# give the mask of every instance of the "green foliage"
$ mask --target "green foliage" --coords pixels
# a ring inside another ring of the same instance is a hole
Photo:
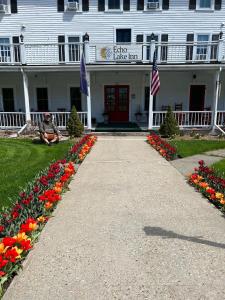
[[[11,206],[16,199],[18,194],[22,190],[27,186],[27,183],[34,179],[38,173],[48,166],[52,161],[60,159],[65,156],[68,151],[69,147],[72,145],[72,141],[61,142],[55,146],[49,147],[43,144],[34,144],[31,140],[27,139],[5,139],[1,138],[0,141],[0,166],[1,164],[0,173],[1,182],[0,187],[0,208],[5,207]]]
[[[174,137],[174,136],[179,134],[179,128],[176,120],[170,106],[169,105],[166,116],[163,123],[161,125],[159,130],[160,134],[164,137],[170,137],[168,138]]]
[[[224,149],[225,147],[225,141],[223,140],[196,140],[193,139],[189,140],[176,140],[170,141],[170,144],[176,148],[179,156],[184,157],[186,157],[194,155],[203,153],[207,151],[215,150],[220,149]]]
[[[72,109],[69,120],[68,120],[67,124],[67,128],[66,128],[68,132],[70,137],[79,137],[83,134],[84,128],[84,127],[80,120],[76,109],[74,105],[72,108]]]

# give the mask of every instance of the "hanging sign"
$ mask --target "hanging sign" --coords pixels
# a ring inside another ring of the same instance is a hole
[[[126,62],[126,61],[130,62],[134,61],[142,61],[142,45],[117,45],[103,46],[97,45],[96,48],[96,61],[103,61],[107,62],[114,61],[122,61]]]

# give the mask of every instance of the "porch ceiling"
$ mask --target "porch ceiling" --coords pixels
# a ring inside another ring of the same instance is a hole
[[[76,64],[77,65],[65,65],[61,66],[57,65],[33,66],[29,66],[25,65],[21,66],[0,66],[0,72],[17,72],[23,69],[27,72],[40,72],[71,71],[79,71],[80,65]],[[96,65],[87,65],[87,70],[90,71],[145,71],[149,70],[150,66],[149,64],[100,64]],[[159,69],[162,71],[176,71],[199,70],[217,70],[221,67],[224,68],[225,64],[224,63],[220,64],[195,64],[165,65],[159,65]]]

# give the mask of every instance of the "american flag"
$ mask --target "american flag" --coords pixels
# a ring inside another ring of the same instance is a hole
[[[151,82],[151,95],[154,96],[158,93],[160,86],[159,71],[158,73],[157,60],[156,51],[154,52],[153,61],[152,71]]]

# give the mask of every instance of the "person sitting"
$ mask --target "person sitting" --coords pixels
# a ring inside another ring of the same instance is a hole
[[[58,129],[52,121],[52,117],[50,113],[45,113],[44,115],[44,119],[39,125],[40,137],[43,142],[50,146],[55,142],[59,142],[60,136],[59,130]]]

